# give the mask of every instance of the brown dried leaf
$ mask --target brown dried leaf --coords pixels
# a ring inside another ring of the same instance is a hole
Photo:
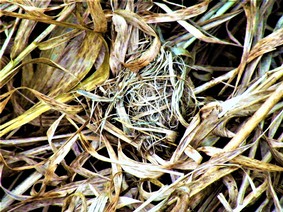
[[[124,62],[124,66],[135,72],[137,72],[142,68],[149,64],[157,55],[159,51],[161,43],[157,35],[153,29],[145,23],[143,19],[136,14],[132,12],[124,10],[116,10],[114,13],[123,17],[127,22],[140,30],[146,34],[147,34],[154,37],[154,38],[149,48],[144,52],[136,58],[132,60],[125,63]]]
[[[183,20],[178,20],[180,21],[177,21],[180,25],[184,27],[187,31],[197,38],[201,40],[209,43],[213,43],[229,45],[235,45],[235,44],[224,41],[221,40],[211,35],[209,36],[207,36],[196,27],[189,23]],[[162,8],[162,9],[168,13],[172,13],[172,11],[168,6],[164,4],[158,3],[158,6]],[[207,32],[206,34],[208,34]]]
[[[68,154],[71,149],[73,145],[77,140],[79,136],[80,135],[76,134],[73,136],[64,143],[46,162],[44,166],[46,167],[46,172],[44,176],[44,182],[42,182],[46,185],[55,183],[53,182],[51,182],[55,179],[57,179],[57,174],[56,176],[55,171],[58,165],[64,160],[66,155]],[[58,180],[60,180],[59,178]]]
[[[272,164],[261,161],[244,156],[240,155],[239,156],[235,158],[230,162],[236,163],[245,167],[255,170],[265,171],[270,172],[283,172],[283,167],[282,167]]]
[[[83,30],[89,31],[91,30],[81,25],[62,21],[53,20],[52,18],[42,14],[43,13],[37,14],[35,17],[34,14],[21,14],[13,12],[7,11],[0,11],[0,17],[3,16],[7,16],[30,20],[35,21],[42,22],[48,24],[52,24],[58,26],[69,28],[71,28]]]
[[[42,50],[48,50],[56,47],[59,46],[82,33],[82,31],[76,29],[69,32],[64,33],[64,31],[62,32],[57,30],[53,30],[59,32],[57,33],[53,33],[54,37],[52,37],[46,41],[41,42],[37,44],[39,49]],[[54,35],[58,34],[60,35],[56,36]],[[58,33],[61,32],[60,34]]]
[[[95,62],[99,54],[103,44],[103,39],[97,33],[89,32],[83,32],[76,37],[67,45],[62,47],[60,46],[56,47],[45,53],[42,54],[47,57],[48,57],[60,66],[68,71],[62,71],[59,69],[50,66],[46,68],[45,65],[39,64],[37,69],[34,74],[33,84],[30,87],[50,96],[55,96],[62,93],[67,92],[74,87],[79,84],[84,77],[88,74]],[[93,45],[89,45],[90,42]],[[60,39],[57,41],[60,42]],[[45,71],[41,70],[45,69]]]
[[[263,171],[274,172],[278,171],[279,172],[283,171],[283,167],[261,161],[251,158],[242,155],[238,155],[235,157],[231,158],[231,162],[249,168],[253,170],[258,170]],[[219,154],[223,154],[224,152],[223,150],[218,148],[212,147],[203,147],[199,148],[199,150],[204,152],[209,155],[216,158]],[[233,152],[234,151],[230,152],[233,153]]]
[[[185,20],[196,16],[201,14],[206,11],[210,0],[206,0],[199,4],[194,5],[190,7],[186,7],[186,8],[174,11],[171,12],[166,14],[156,13],[152,13],[149,15],[144,16],[143,19],[148,23],[154,23],[167,22],[171,22],[181,20]],[[154,4],[159,5],[159,3],[154,2]]]
[[[111,70],[116,76],[118,73],[125,61],[126,54],[128,50],[130,38],[131,38],[132,26],[128,25],[125,19],[121,16],[114,13],[112,17],[112,21],[114,25],[115,30],[117,34],[115,39],[112,44],[113,48],[111,52],[110,60],[110,64]]]
[[[154,165],[150,163],[144,163],[138,162],[129,158],[124,154],[122,150],[121,145],[119,145],[118,148],[118,158],[122,167],[126,172],[131,174],[139,178],[143,178],[141,179],[148,178],[153,178],[153,179],[157,178],[163,174],[165,173],[169,173],[179,175],[179,173],[177,172],[171,171],[164,168],[162,166]]]
[[[16,35],[11,53],[11,58],[15,58],[28,44],[29,37],[37,23],[37,21],[26,20],[22,20],[20,25],[17,31],[17,35]],[[43,1],[36,1],[35,0],[34,5],[29,8],[33,10],[40,9],[35,6],[40,6],[41,8],[45,8],[49,5],[51,0],[47,0]],[[20,5],[25,8],[24,5]]]
[[[247,63],[248,62],[250,62],[256,58],[264,54],[275,50],[276,48],[277,47],[282,45],[283,43],[283,28],[282,28],[275,31],[269,35],[257,42],[255,46],[253,47],[248,55]]]
[[[87,1],[88,8],[92,17],[93,22],[94,26],[94,31],[97,32],[105,33],[107,30],[107,21],[104,13],[101,6],[100,1],[101,0],[95,0],[93,1]]]
[[[275,160],[282,166],[283,166],[283,153],[282,153],[273,146],[274,142],[275,143],[277,142],[269,138],[266,138],[267,143],[269,147],[271,153]],[[280,144],[282,144],[281,142]]]
[[[228,190],[229,198],[229,202],[232,208],[234,208],[237,202],[238,194],[238,188],[235,178],[231,175],[225,175],[227,176],[223,177],[223,182],[227,188]]]

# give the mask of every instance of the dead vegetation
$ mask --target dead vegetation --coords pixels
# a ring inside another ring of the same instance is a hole
[[[0,108],[1,116],[0,139],[0,185],[3,191],[1,195],[1,211],[29,211],[37,209],[44,211],[58,209],[65,211],[277,211],[283,211],[283,121],[283,80],[282,52],[283,34],[282,1],[235,0],[169,1],[128,1],[30,0],[0,0],[1,35]]]

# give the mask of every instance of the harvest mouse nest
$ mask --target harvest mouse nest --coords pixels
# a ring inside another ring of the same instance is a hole
[[[141,144],[142,149],[150,152],[163,149],[163,147],[168,147],[174,143],[177,137],[180,125],[186,126],[188,116],[193,110],[193,106],[192,87],[187,79],[189,70],[188,62],[187,58],[179,55],[175,55],[168,51],[163,50],[157,59],[144,69],[137,75],[130,72],[128,77],[120,77],[124,80],[119,84],[127,85],[125,93],[124,91],[123,102],[124,108],[128,116],[128,123],[121,121],[123,125],[123,129],[131,133]]]

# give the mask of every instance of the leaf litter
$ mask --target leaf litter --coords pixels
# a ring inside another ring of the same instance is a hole
[[[280,1],[271,0],[267,1],[216,1],[212,0],[194,1],[97,1],[67,1],[3,0],[0,5],[1,36],[0,107],[1,114],[0,131],[0,167],[1,211],[45,210],[82,211],[240,211],[248,210],[261,211],[282,211],[283,203],[283,152],[283,120],[282,18]]]

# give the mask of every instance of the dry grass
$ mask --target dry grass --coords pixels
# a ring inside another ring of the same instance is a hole
[[[44,211],[59,209],[65,211],[239,211],[247,210],[262,211],[283,211],[283,101],[283,68],[282,63],[283,25],[281,0],[253,1],[227,0],[177,1],[110,1],[48,0],[44,1],[30,0],[0,0],[1,33],[0,110],[1,114],[0,129],[0,161],[1,211],[30,211],[36,209]]]

